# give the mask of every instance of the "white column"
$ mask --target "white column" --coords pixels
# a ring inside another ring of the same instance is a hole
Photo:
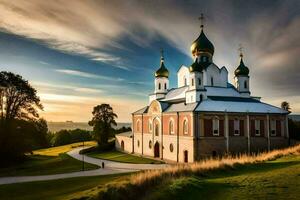
[[[248,113],[247,115],[247,132],[248,146],[248,153],[252,152],[251,151],[251,149],[249,148],[251,148],[250,144],[251,146],[250,141],[250,118]]]
[[[270,151],[270,121],[269,114],[267,114],[267,135],[268,147],[268,151]]]

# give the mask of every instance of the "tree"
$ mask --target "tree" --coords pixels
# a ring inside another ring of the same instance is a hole
[[[94,127],[93,128],[94,136],[99,146],[106,145],[108,144],[108,140],[109,136],[113,130],[112,125],[116,126],[117,124],[115,120],[116,117],[117,119],[117,115],[113,112],[113,108],[108,104],[102,104],[94,107],[92,114],[93,114],[93,117],[91,121],[89,121],[89,125]]]
[[[290,105],[287,101],[283,101],[281,104],[281,107],[282,109],[287,111],[290,112],[291,108],[290,109]]]
[[[14,119],[30,119],[39,117],[38,113],[38,109],[43,109],[43,107],[38,96],[37,95],[37,91],[25,80],[19,75],[10,72],[2,71],[0,73],[0,89],[1,87],[0,95],[1,93],[0,99],[1,119],[8,121]]]
[[[33,144],[34,139],[31,137],[34,137],[31,130],[35,130],[35,123],[39,116],[38,114],[38,110],[43,108],[39,98],[37,95],[37,91],[25,80],[19,75],[10,72],[2,71],[0,73],[0,156],[3,160],[7,159],[14,160],[18,158],[23,156],[25,152],[29,152],[32,150]]]
[[[63,145],[70,144],[72,139],[71,136],[70,132],[67,130],[61,130],[55,134],[54,139],[54,146],[59,146]]]

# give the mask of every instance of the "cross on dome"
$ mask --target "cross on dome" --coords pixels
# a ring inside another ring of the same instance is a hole
[[[200,24],[201,31],[203,29],[204,25],[204,16],[202,12],[200,16],[198,19],[200,20],[200,21],[201,26]]]
[[[239,44],[239,46],[238,50],[240,53],[240,57],[243,58],[243,49],[244,49],[242,45],[243,44]]]

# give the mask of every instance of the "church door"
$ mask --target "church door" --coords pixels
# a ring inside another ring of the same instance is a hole
[[[188,151],[186,149],[184,152],[184,162],[187,163],[188,161]]]
[[[154,157],[159,157],[160,152],[159,148],[159,144],[160,143],[156,142],[154,148]]]
[[[121,148],[124,152],[124,141],[122,139],[121,144]]]

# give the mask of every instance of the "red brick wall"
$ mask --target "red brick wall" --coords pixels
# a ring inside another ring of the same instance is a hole
[[[169,115],[164,115],[163,118],[163,134],[165,135],[169,135],[170,133],[169,123],[172,118],[173,120],[173,127],[174,133],[172,134],[176,135],[177,133],[177,114],[171,114],[173,115],[167,114]]]
[[[190,113],[186,113],[188,114],[179,114],[179,135],[186,136],[191,136],[192,134],[191,135],[192,123],[192,117],[191,119]],[[187,119],[188,121],[188,134],[184,134],[183,131],[183,125],[184,119]]]
[[[149,118],[151,117],[147,116],[143,116],[143,133],[149,133]]]
[[[142,129],[141,125],[142,127],[142,117],[140,116],[134,116],[133,119],[133,128],[134,132],[140,132],[141,132],[141,127]],[[140,130],[138,131],[137,130],[137,120],[140,120]]]
[[[212,119],[204,119],[204,136],[210,137],[213,136],[212,133]]]
[[[281,136],[281,121],[280,120],[276,120],[276,136]]]

